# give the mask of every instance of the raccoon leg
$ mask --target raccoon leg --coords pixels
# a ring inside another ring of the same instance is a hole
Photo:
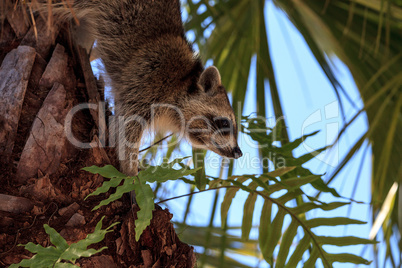
[[[138,171],[139,161],[138,163],[139,148],[143,132],[146,127],[147,127],[148,123],[143,117],[136,115],[126,115],[122,116],[119,116],[118,133],[118,147],[117,145],[118,158],[120,162],[120,168],[123,173],[129,176],[134,176],[138,175]],[[130,192],[131,199],[133,204],[137,204],[134,190]]]
[[[131,176],[136,176],[138,173],[138,160],[139,148],[144,126],[143,126],[137,122],[128,122],[130,123],[123,122],[123,124],[119,124],[118,139],[118,157],[120,162],[121,170],[125,174]]]

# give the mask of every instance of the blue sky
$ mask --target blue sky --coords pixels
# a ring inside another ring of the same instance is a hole
[[[310,51],[301,36],[282,12],[274,7],[272,2],[268,2],[268,8],[267,12],[269,37],[275,71],[284,107],[284,112],[288,121],[291,139],[301,136],[304,122],[315,115],[320,114],[323,120],[306,127],[307,133],[317,130],[321,130],[319,134],[306,141],[311,148],[319,148],[324,144],[330,144],[335,140],[337,132],[343,127],[343,121],[339,109],[338,100],[331,85]],[[370,196],[371,157],[360,152],[343,170],[330,186],[334,187],[342,196],[351,198],[354,185],[358,179],[358,185],[354,199],[367,204],[353,204],[349,215],[348,208],[342,208],[330,213],[324,213],[317,211],[309,216],[348,216],[361,220],[370,222],[370,212],[369,208]],[[310,161],[306,166],[318,174],[331,174],[333,170],[333,165],[340,162],[350,148],[363,134],[367,128],[366,118],[362,115],[348,130],[346,134],[334,151],[327,153],[323,159],[326,163],[315,160]],[[335,67],[337,78],[358,108],[362,107],[360,96],[352,77],[346,66],[335,57],[331,57]],[[345,235],[352,235],[367,238],[372,225],[368,224],[364,226],[358,225],[352,225],[346,228],[321,228],[317,230],[318,234],[327,235],[336,232]],[[327,249],[333,252],[352,252],[360,256],[362,246],[340,248],[332,247]],[[346,120],[351,118],[358,110],[343,98]],[[326,202],[333,199],[330,194],[323,194],[320,198]],[[356,267],[353,265],[337,264],[337,267]],[[371,252],[367,251],[366,258],[372,259]],[[363,168],[358,172],[362,161]],[[297,61],[292,60],[296,57]]]

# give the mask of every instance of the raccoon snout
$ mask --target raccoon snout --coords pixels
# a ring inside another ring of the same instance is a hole
[[[243,154],[240,148],[238,147],[240,146],[236,146],[233,150],[233,155],[235,159],[236,159],[240,158]]]

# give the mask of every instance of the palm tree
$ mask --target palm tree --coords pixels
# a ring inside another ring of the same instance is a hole
[[[102,178],[95,175],[84,175],[80,168],[94,164],[114,163],[113,151],[95,146],[89,150],[73,150],[62,139],[56,144],[49,144],[49,135],[57,136],[53,130],[46,132],[47,120],[64,121],[69,109],[78,103],[87,102],[94,104],[104,99],[103,92],[96,86],[102,83],[93,77],[86,51],[73,44],[68,26],[55,23],[56,27],[48,28],[51,22],[36,17],[34,25],[27,24],[32,14],[23,10],[11,11],[4,2],[0,5],[2,30],[0,61],[6,66],[0,72],[2,78],[17,74],[16,78],[9,80],[20,90],[17,98],[12,98],[6,89],[8,84],[3,84],[1,94],[8,97],[0,107],[1,114],[14,115],[0,121],[0,137],[2,169],[1,181],[6,185],[0,198],[13,200],[20,213],[31,211],[27,217],[6,215],[0,224],[7,226],[11,220],[17,227],[7,227],[5,246],[0,253],[0,260],[4,265],[17,262],[24,253],[13,244],[30,242],[34,236],[39,243],[45,239],[42,224],[52,222],[73,242],[92,230],[101,214],[110,216],[109,225],[118,220],[124,222],[117,235],[108,235],[102,245],[110,247],[107,251],[87,262],[81,260],[80,265],[91,267],[101,263],[107,266],[117,261],[139,265],[156,258],[162,252],[166,253],[166,249],[143,250],[155,237],[143,236],[139,247],[130,237],[134,236],[130,228],[134,224],[128,200],[103,209],[101,213],[91,214],[90,209],[102,199],[82,201],[87,194],[102,183]],[[402,262],[393,258],[390,237],[401,235],[397,224],[401,222],[395,200],[398,196],[395,188],[401,176],[399,142],[397,132],[401,130],[400,111],[401,104],[399,71],[401,65],[399,48],[401,11],[397,3],[358,0],[350,3],[345,1],[290,1],[277,1],[272,2],[284,11],[302,35],[339,96],[348,96],[337,80],[329,59],[335,55],[348,65],[360,90],[365,107],[345,123],[345,130],[362,113],[367,114],[369,129],[352,148],[340,164],[327,178],[327,184],[331,183],[339,172],[368,139],[373,155],[373,182],[372,205],[373,215],[379,215],[377,222],[382,225],[387,249],[386,257],[395,267]],[[257,115],[267,117],[266,95],[270,94],[276,119],[284,116],[270,53],[266,24],[265,1],[232,0],[222,1],[201,1],[186,2],[188,17],[187,28],[195,33],[197,43],[204,57],[213,60],[215,65],[220,68],[223,82],[231,92],[236,113],[242,113],[251,64],[255,64]],[[238,261],[238,254],[260,258],[260,250],[269,263],[285,263],[298,225],[292,221],[282,237],[283,214],[274,215],[273,229],[267,230],[270,220],[261,221],[259,241],[252,239],[245,242],[250,233],[256,195],[250,194],[246,201],[250,209],[243,218],[242,239],[232,235],[227,231],[233,227],[223,224],[223,230],[213,225],[220,195],[216,190],[209,226],[204,228],[190,226],[185,222],[190,212],[192,194],[187,204],[183,221],[175,225],[183,228],[182,240],[205,249],[199,260],[201,267],[205,264],[222,267],[250,267]],[[105,119],[98,110],[91,109],[78,114],[72,124],[73,134],[83,140],[97,144],[104,142]],[[193,267],[195,259],[190,247],[178,242],[175,248],[186,261],[177,262],[174,254],[167,257],[184,267]],[[65,222],[78,213],[85,214],[86,228],[65,228]],[[309,247],[310,241],[302,239],[299,245],[312,256],[306,263],[315,263],[317,247]],[[178,241],[169,221],[170,215],[162,212],[160,216],[169,230],[165,235]],[[194,178],[198,189],[207,179],[205,172],[199,171]],[[261,218],[271,216],[271,205],[265,201]],[[292,148],[297,141],[291,142],[285,130],[281,143]],[[278,259],[274,260],[273,252],[279,239],[285,246],[281,247]],[[297,191],[289,194],[301,206],[304,202]],[[239,189],[225,192],[224,205],[230,206],[230,195]],[[69,207],[58,211],[56,222],[50,206]],[[288,260],[296,264],[304,251],[300,251]],[[155,156],[157,149],[153,146],[144,156]],[[32,198],[47,205],[33,208]],[[162,200],[161,188],[159,184],[154,192]],[[223,162],[218,180],[222,180],[225,166]],[[203,165],[202,159],[193,163],[195,167]],[[172,146],[166,153],[169,157],[176,147]],[[356,263],[365,263],[363,259],[353,258]],[[354,220],[341,219],[345,222],[362,223]],[[233,170],[233,161],[229,166],[229,176]],[[35,228],[24,229],[32,222]],[[270,248],[261,249],[261,245],[270,245]],[[320,189],[332,190],[322,184]],[[41,187],[48,188],[44,196]],[[248,187],[257,187],[254,181]],[[268,236],[275,239],[266,242]],[[191,192],[196,188],[191,184]],[[345,131],[339,133],[340,139]],[[38,222],[34,214],[39,216]]]

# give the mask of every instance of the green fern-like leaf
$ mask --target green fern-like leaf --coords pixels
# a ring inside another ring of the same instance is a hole
[[[140,208],[137,214],[137,218],[135,221],[135,237],[136,241],[138,241],[142,233],[150,223],[152,216],[152,212],[155,208],[153,200],[152,195],[153,197],[153,192],[150,186],[146,183],[142,183],[139,181],[135,181],[134,188],[136,196],[137,203]]]
[[[324,250],[323,245],[347,246],[361,244],[372,244],[377,242],[366,239],[355,237],[335,237],[319,236],[314,233],[313,228],[324,226],[334,226],[356,224],[365,224],[365,222],[344,217],[307,219],[306,214],[315,209],[320,209],[324,211],[331,211],[350,204],[350,202],[336,202],[326,203],[305,194],[301,187],[310,185],[317,189],[331,193],[335,196],[339,196],[334,189],[327,187],[319,176],[300,166],[314,157],[310,153],[294,159],[291,152],[301,144],[305,138],[315,135],[316,132],[302,137],[281,147],[277,142],[281,140],[280,134],[281,122],[272,129],[265,126],[265,122],[247,118],[247,126],[243,126],[244,131],[262,145],[262,152],[269,157],[269,152],[274,152],[278,156],[283,157],[287,166],[278,168],[273,171],[257,175],[232,176],[225,180],[217,179],[210,182],[210,187],[223,187],[227,188],[221,207],[221,220],[225,223],[232,201],[238,192],[242,190],[248,193],[243,209],[243,219],[241,228],[243,240],[247,240],[251,231],[255,205],[258,196],[264,197],[264,201],[260,218],[258,243],[264,259],[273,267],[296,267],[305,253],[309,252],[309,259],[303,264],[307,267],[314,267],[320,258],[325,267],[332,267],[333,262],[349,262],[357,264],[370,264],[367,260],[352,254],[333,254]]]
[[[176,180],[188,175],[194,174],[201,168],[191,169],[187,166],[181,165],[179,164],[186,158],[178,158],[169,163],[165,162],[157,166],[149,166],[135,177],[126,176],[113,167],[109,165],[102,167],[93,166],[83,169],[94,174],[99,174],[112,180],[106,181],[97,189],[86,197],[97,195],[107,192],[111,188],[116,188],[116,192],[112,194],[106,199],[101,201],[93,210],[95,210],[102,206],[110,204],[110,203],[119,199],[126,193],[130,193],[131,191],[135,191],[137,204],[140,209],[137,214],[137,219],[135,222],[136,241],[138,241],[142,233],[149,224],[152,218],[152,212],[154,209],[154,195],[150,186],[148,183],[152,183],[156,182],[161,183],[170,180]],[[178,169],[172,168],[177,164],[181,167]]]
[[[233,179],[229,178],[227,181],[231,182],[233,188],[229,188],[224,198],[221,214],[225,217],[235,193],[239,190],[243,190],[249,193],[249,195],[245,202],[244,209],[242,229],[242,238],[247,240],[250,233],[255,202],[258,195],[265,199],[261,214],[259,232],[259,244],[263,257],[268,263],[277,267],[293,267],[298,263],[305,252],[312,248],[310,256],[305,265],[310,264],[306,267],[313,267],[318,259],[321,259],[325,267],[332,267],[333,262],[350,262],[358,264],[369,264],[370,262],[358,256],[351,254],[332,254],[323,250],[323,245],[328,245],[345,246],[363,244],[373,244],[377,242],[375,241],[351,236],[345,237],[318,236],[311,229],[322,226],[334,226],[356,224],[365,224],[365,222],[343,217],[327,218],[318,218],[307,220],[302,215],[314,209],[321,209],[325,211],[330,211],[349,204],[349,202],[336,202],[328,203],[312,201],[308,202],[304,202],[296,206],[290,206],[286,204],[300,197],[306,197],[300,186],[310,183],[314,177],[309,176],[299,181],[291,179],[285,180],[283,184],[277,182],[271,185],[267,185],[267,176],[254,177],[249,175],[244,177],[240,176]],[[296,240],[296,235],[303,237],[290,256],[289,255],[290,249]],[[280,196],[273,198],[271,194],[280,190],[284,190]],[[290,215],[291,219],[290,225],[285,222],[285,215]],[[274,205],[278,211],[273,217],[272,213]],[[274,258],[274,252],[277,247],[279,247],[278,255]],[[256,186],[262,186],[263,190],[258,190]],[[285,225],[287,230],[282,231]]]
[[[107,192],[112,188],[116,188],[116,191],[94,208],[95,210],[102,206],[107,205],[112,202],[121,198],[124,194],[135,190],[134,182],[136,178],[125,175],[110,165],[99,167],[94,166],[85,168],[83,170],[96,174],[100,174],[106,178],[110,178],[111,180],[105,182],[93,192],[85,198]],[[149,166],[138,174],[138,178],[142,183],[165,182],[168,180],[176,180],[188,175],[190,175],[201,169],[191,169],[186,166],[178,165],[182,168],[176,169],[172,168],[188,157],[176,159],[169,163],[165,162],[158,166]],[[122,181],[124,185],[120,185]],[[149,197],[153,198],[153,194]]]
[[[45,231],[49,235],[51,243],[55,246],[50,246],[45,248],[40,245],[34,244],[30,242],[25,245],[25,249],[33,253],[37,253],[30,259],[23,259],[20,263],[11,265],[10,268],[27,267],[40,267],[47,268],[56,267],[60,268],[67,267],[79,267],[74,265],[75,261],[82,257],[89,257],[107,248],[103,247],[97,250],[92,248],[88,250],[88,246],[95,244],[103,240],[107,232],[112,232],[111,228],[119,223],[118,222],[114,223],[105,229],[101,229],[104,216],[102,218],[97,224],[93,233],[88,234],[86,238],[70,245],[68,245],[65,239],[51,227],[46,224],[44,226]],[[67,262],[61,262],[63,261],[69,261]]]
[[[327,147],[318,149],[314,152],[308,153],[297,158],[293,157],[292,152],[295,149],[306,139],[318,133],[318,132],[307,134],[293,141],[286,144],[281,147],[273,144],[278,142],[282,142],[282,137],[281,132],[284,127],[282,121],[278,121],[276,126],[272,128],[266,126],[266,122],[260,119],[249,117],[243,117],[243,131],[255,141],[261,145],[262,156],[268,158],[274,165],[276,169],[280,167],[279,164],[285,164],[290,167],[295,167],[295,169],[282,179],[285,179],[289,177],[314,175],[309,170],[302,167],[302,165],[312,159],[318,154],[327,149]],[[318,178],[310,184],[319,191],[330,193],[336,197],[340,197],[340,196],[335,189],[327,186],[321,178]],[[278,159],[283,160],[278,163]]]

